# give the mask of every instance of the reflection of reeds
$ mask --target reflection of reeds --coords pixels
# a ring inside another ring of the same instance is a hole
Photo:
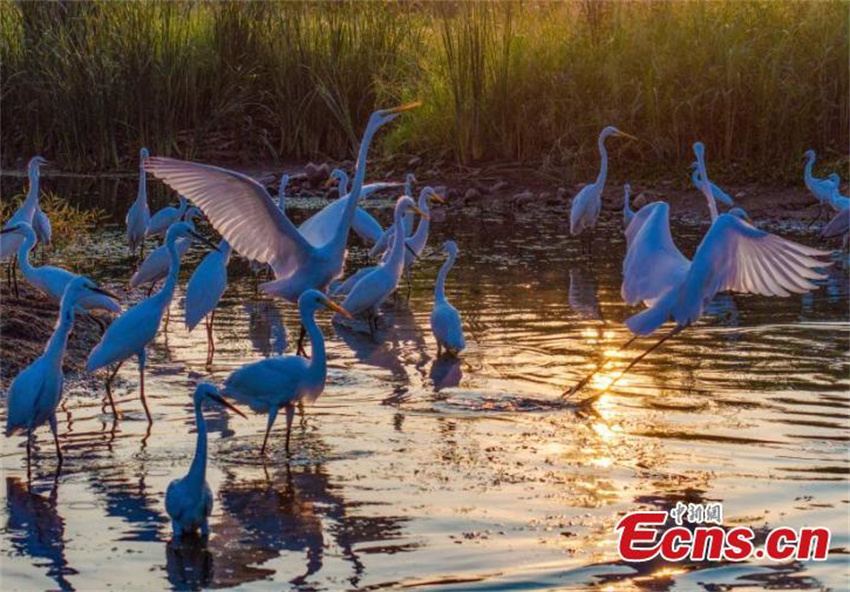
[[[385,149],[449,154],[462,163],[484,158],[534,160],[566,167],[568,178],[595,164],[592,154],[597,129],[611,122],[648,141],[628,148],[638,168],[687,165],[690,143],[698,137],[708,144],[713,164],[746,162],[748,171],[779,173],[796,169],[800,152],[811,147],[843,155],[848,141],[848,24],[844,2],[800,3],[720,0],[684,2],[319,3],[155,2],[19,3],[0,10],[0,56],[2,60],[2,149],[7,158],[44,151],[74,168],[127,166],[142,142],[157,151],[210,160],[250,160],[350,154],[367,115],[375,107],[414,97],[423,99],[425,107],[401,120],[385,140]]]

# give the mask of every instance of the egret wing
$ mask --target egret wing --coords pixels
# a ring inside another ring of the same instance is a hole
[[[831,264],[818,258],[829,256],[826,252],[799,244],[756,228],[742,219],[725,213],[717,218],[699,246],[683,284],[680,288],[674,314],[676,321],[681,325],[687,325],[701,316],[705,306],[717,292],[727,291],[784,297],[794,293],[805,293],[818,287],[810,280],[824,279],[826,275],[815,270]]]
[[[263,186],[249,177],[237,172],[213,166],[162,157],[151,157],[145,167],[148,171],[200,207],[213,226],[237,252],[249,259],[270,264],[277,278],[287,277],[301,264],[308,260],[313,250],[312,246],[280,211]]]
[[[687,273],[690,263],[675,246],[670,232],[669,217],[669,204],[659,201],[648,205],[639,210],[626,231],[627,251],[623,266],[623,281],[620,294],[628,304],[634,305],[642,301],[649,303],[657,299],[672,287],[681,283]]]

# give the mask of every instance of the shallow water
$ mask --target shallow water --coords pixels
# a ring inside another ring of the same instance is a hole
[[[410,299],[387,304],[378,342],[319,318],[328,343],[329,371],[327,390],[294,426],[292,462],[283,454],[283,420],[272,437],[272,456],[265,464],[257,457],[266,418],[249,414],[248,421],[213,409],[206,413],[211,436],[208,479],[216,497],[209,544],[172,546],[164,506],[164,490],[190,463],[195,443],[191,387],[201,376],[218,382],[246,362],[294,348],[298,325],[293,305],[254,296],[254,280],[242,262],[231,263],[231,284],[216,317],[217,352],[211,373],[205,369],[206,345],[202,327],[189,335],[181,324],[184,282],[203,252],[198,248],[188,256],[169,324],[150,349],[146,391],[156,420],[149,435],[138,398],[136,365],[128,362],[119,374],[116,392],[124,418],[116,423],[103,405],[103,386],[84,379],[70,379],[59,420],[67,460],[56,483],[50,433],[41,429],[32,488],[26,486],[23,438],[3,439],[1,501],[3,589],[177,589],[212,588],[325,590],[398,588],[627,590],[848,589],[848,409],[848,294],[845,265],[837,260],[821,290],[807,296],[778,299],[720,296],[708,317],[637,366],[591,407],[562,402],[558,395],[605,358],[611,365],[583,394],[588,397],[614,377],[629,358],[615,349],[628,338],[621,321],[633,312],[618,297],[623,244],[616,222],[601,230],[591,262],[579,255],[562,212],[437,212],[429,245],[454,238],[461,254],[448,280],[449,298],[463,315],[469,348],[459,361],[436,360],[428,319],[439,257],[425,259],[416,268]],[[617,559],[614,525],[623,513],[635,509],[666,509],[680,501],[723,501],[725,523],[754,527],[821,525],[833,528],[830,559],[824,563],[625,564]],[[53,259],[84,267],[100,280],[128,280],[118,228],[103,232],[95,249],[82,246]],[[105,203],[118,221],[135,189],[118,183],[65,192],[87,203]],[[703,228],[678,226],[673,231],[689,254]],[[321,202],[296,199],[295,218]],[[363,262],[364,249],[353,247],[349,270]],[[389,201],[376,202],[379,217],[389,219]]]

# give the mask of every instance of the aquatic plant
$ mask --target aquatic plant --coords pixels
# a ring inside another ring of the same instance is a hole
[[[71,204],[65,199],[49,191],[44,191],[40,198],[40,206],[50,220],[51,225],[53,246],[60,249],[71,244],[77,244],[89,241],[101,223],[109,217],[102,208],[81,208]],[[0,197],[0,220],[7,221],[22,203],[26,195],[22,193],[8,199]]]

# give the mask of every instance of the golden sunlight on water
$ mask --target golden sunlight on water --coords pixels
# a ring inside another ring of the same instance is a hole
[[[102,402],[103,385],[88,378],[70,380],[59,419],[67,459],[55,486],[49,434],[40,432],[34,485],[26,488],[21,438],[4,440],[0,497],[5,588],[98,589],[108,585],[138,589],[263,588],[312,590],[455,587],[466,590],[557,588],[573,590],[687,590],[768,582],[778,588],[821,589],[841,583],[846,568],[848,443],[848,301],[846,271],[839,261],[821,290],[807,297],[768,301],[750,297],[720,297],[706,322],[683,333],[618,379],[639,345],[620,351],[628,335],[621,322],[631,312],[619,299],[621,249],[595,253],[593,266],[574,264],[563,221],[521,213],[489,218],[484,213],[454,211],[433,230],[431,246],[451,236],[460,245],[460,258],[449,279],[448,296],[464,317],[469,349],[460,360],[437,359],[428,324],[438,258],[424,260],[415,273],[411,299],[389,302],[378,341],[318,319],[328,341],[329,374],[326,392],[294,422],[292,463],[285,463],[281,428],[272,433],[272,458],[265,464],[257,455],[266,419],[249,413],[248,421],[215,409],[206,412],[210,433],[209,481],[216,497],[208,548],[172,545],[162,498],[170,480],[185,470],[195,450],[191,390],[198,378],[220,381],[244,363],[293,349],[299,325],[292,306],[255,296],[252,276],[241,262],[231,264],[231,284],[216,318],[217,352],[208,372],[204,331],[187,332],[183,324],[183,282],[172,306],[167,332],[162,330],[149,354],[148,396],[156,420],[149,435],[138,399],[136,365],[128,362],[119,374],[115,392],[124,419],[116,423]],[[615,524],[626,511],[671,508],[678,502],[723,501],[726,522],[753,526],[819,524],[832,526],[835,558],[823,564],[626,564],[617,559]],[[118,233],[106,234],[105,263],[92,271],[100,280],[126,282]],[[606,364],[580,396],[561,400],[561,393],[600,363]],[[535,236],[536,245],[515,242],[514,236]],[[682,228],[692,242],[700,229]],[[185,267],[192,269],[200,253],[191,254]],[[353,260],[362,261],[362,249],[352,249]]]

